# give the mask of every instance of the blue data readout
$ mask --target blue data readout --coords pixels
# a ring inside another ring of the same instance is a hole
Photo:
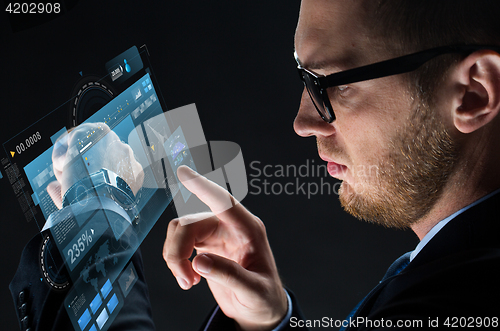
[[[91,249],[108,227],[108,223],[101,217],[102,212],[97,212],[94,216],[87,224],[83,226],[79,232],[63,250],[66,260],[67,265],[70,269],[72,271]]]

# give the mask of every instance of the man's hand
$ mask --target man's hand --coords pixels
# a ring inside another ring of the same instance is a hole
[[[133,151],[130,145],[122,142],[119,136],[104,123],[96,122],[98,123],[84,123],[70,130],[56,141],[52,154],[53,170],[57,180],[48,184],[47,191],[51,197],[55,205],[60,209],[62,208],[64,194],[71,186],[80,180],[95,172],[105,168],[115,173],[129,185],[135,195],[142,186],[144,179],[144,174],[142,166],[136,159]],[[91,160],[85,169],[78,166],[73,166],[72,160],[82,158],[78,150],[82,147],[78,145],[83,141],[89,142],[93,143],[92,147],[86,151],[85,158]],[[70,153],[73,148],[75,153]]]
[[[200,275],[206,279],[215,298],[225,315],[235,320],[243,330],[270,330],[279,324],[287,312],[287,300],[266,235],[265,227],[261,220],[252,214],[229,194],[226,190],[183,165],[176,173],[184,186],[210,207],[213,213],[204,213],[185,216],[171,221],[169,225],[163,251],[164,258],[180,286],[186,290],[200,281]],[[197,256],[190,262],[193,249],[197,250]],[[228,209],[228,200],[232,205]]]

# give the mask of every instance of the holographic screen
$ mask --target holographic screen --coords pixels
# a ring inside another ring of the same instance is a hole
[[[166,208],[172,206],[180,216],[209,210],[179,182],[175,171],[182,165],[186,165],[230,191],[237,200],[242,200],[248,192],[245,167],[241,150],[236,143],[224,141],[206,142],[195,104],[168,111],[163,110],[150,75],[146,73],[80,125],[69,130],[62,129],[52,137],[53,145],[23,168],[33,191],[32,198],[42,211],[45,223],[40,228],[60,256],[47,257],[62,260],[64,267],[60,270],[43,270],[46,280],[55,288],[69,288],[64,304],[75,330],[106,330],[112,323],[137,280],[137,273],[130,259]]]

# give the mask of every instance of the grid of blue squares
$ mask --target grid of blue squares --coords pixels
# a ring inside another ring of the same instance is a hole
[[[119,302],[116,294],[113,294],[107,304],[107,308],[101,311],[97,317],[96,320],[99,330],[103,329],[105,324],[109,318],[109,315],[113,313]],[[95,315],[101,306],[103,302],[101,296],[105,299],[107,298],[113,288],[109,279],[108,279],[101,289],[101,295],[99,293],[95,296],[90,304],[90,308],[92,312],[92,315]],[[91,321],[91,314],[87,308],[82,315],[78,320],[81,331],[83,331]],[[94,325],[87,331],[97,331],[95,325]],[[109,314],[107,310],[109,310]]]
[[[144,87],[144,92],[146,93],[152,89],[152,85],[150,80],[148,77],[146,80],[142,82],[142,86]]]

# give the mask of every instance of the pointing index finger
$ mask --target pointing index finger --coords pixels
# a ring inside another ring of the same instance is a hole
[[[213,213],[217,215],[233,207],[235,199],[231,196],[229,192],[217,184],[209,180],[188,167],[183,165],[178,168],[177,171],[178,178],[185,187],[194,194],[211,209]]]

